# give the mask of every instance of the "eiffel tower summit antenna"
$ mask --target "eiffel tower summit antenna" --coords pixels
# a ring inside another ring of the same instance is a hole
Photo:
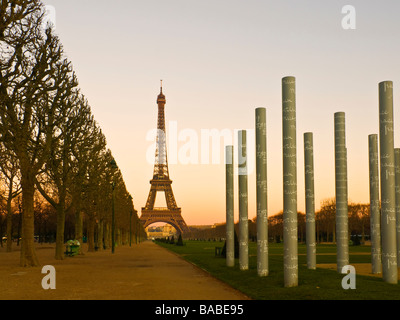
[[[171,225],[180,233],[188,234],[190,230],[186,224],[181,214],[181,208],[178,207],[172,190],[172,181],[169,176],[166,141],[165,118],[165,110],[166,98],[162,91],[162,79],[161,84],[160,93],[157,98],[158,112],[156,149],[155,156],[155,162],[154,166],[153,177],[150,182],[151,186],[148,198],[145,207],[141,209],[142,214],[140,219],[144,227],[145,228],[154,223],[159,222],[167,223]],[[163,192],[165,196],[167,207],[154,207],[155,203],[156,197],[159,192]]]

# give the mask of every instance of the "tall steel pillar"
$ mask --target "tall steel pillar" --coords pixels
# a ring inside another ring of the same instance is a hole
[[[379,102],[380,154],[381,176],[381,225],[382,247],[382,271],[384,281],[388,283],[397,284],[398,280],[396,240],[395,183],[394,148],[393,108],[393,81],[384,81],[379,84]]]
[[[268,255],[268,222],[267,199],[267,147],[266,108],[257,108],[256,111],[256,187],[257,191],[256,196],[257,200],[257,270],[259,276],[266,276],[269,274]]]
[[[348,247],[349,243],[348,230],[348,192],[347,169],[347,154],[345,128],[345,112],[338,112],[334,114],[335,130],[335,179],[336,201],[336,232],[337,254],[337,271],[341,273],[343,267],[349,264],[349,251]]]
[[[316,269],[316,239],[315,216],[315,203],[314,180],[314,165],[313,142],[313,134],[309,132],[304,134],[304,155],[305,177],[305,193],[306,215],[306,235],[307,257],[307,267],[310,269]]]
[[[298,237],[297,214],[297,156],[296,152],[297,148],[296,129],[296,81],[294,77],[286,77],[282,79],[282,107],[283,129],[283,218],[284,262],[284,287],[291,287],[298,286]]]
[[[381,219],[379,195],[379,175],[378,134],[369,135],[369,171],[370,207],[370,218],[371,240],[371,254],[372,274],[378,274],[382,272],[381,251],[381,223],[380,219]]]
[[[249,266],[248,249],[248,181],[247,158],[247,133],[244,129],[238,132],[238,172],[239,178],[238,176],[239,184],[238,182],[239,194],[239,266],[240,270],[248,270]]]
[[[234,181],[233,146],[226,146],[226,209],[226,265],[229,267],[233,267],[235,262],[234,247]]]
[[[396,237],[397,257],[397,265],[400,265],[400,151],[399,147],[394,149],[395,159],[395,188],[396,210]]]

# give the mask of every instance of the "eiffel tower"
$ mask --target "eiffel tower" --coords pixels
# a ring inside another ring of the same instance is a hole
[[[161,90],[157,99],[158,111],[157,134],[155,160],[153,178],[150,182],[151,186],[148,198],[145,207],[141,209],[142,214],[140,219],[145,228],[150,225],[157,222],[163,222],[171,225],[181,234],[187,234],[191,231],[186,224],[181,214],[181,209],[177,206],[172,189],[172,181],[169,176],[166,141],[165,118],[165,110],[166,98],[162,91],[162,80],[161,83]],[[164,192],[166,201],[167,207],[154,207],[156,198],[157,192]]]

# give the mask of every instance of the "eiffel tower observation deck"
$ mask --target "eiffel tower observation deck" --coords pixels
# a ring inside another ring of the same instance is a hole
[[[161,82],[160,93],[157,98],[158,111],[157,132],[155,159],[153,177],[150,181],[151,186],[148,198],[145,207],[141,209],[142,214],[140,219],[145,228],[153,223],[162,222],[170,224],[181,234],[187,234],[191,231],[186,224],[181,214],[181,208],[178,207],[172,190],[172,181],[169,176],[167,154],[165,120],[165,109],[166,99],[162,89],[162,80]],[[155,207],[156,197],[158,193],[164,193],[167,207]]]

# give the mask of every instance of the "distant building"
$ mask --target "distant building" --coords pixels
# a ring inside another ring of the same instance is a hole
[[[210,227],[213,229],[214,229],[220,226],[224,226],[227,224],[225,223],[216,223]]]
[[[194,229],[202,230],[209,229],[213,226],[211,225],[193,225],[189,226],[189,228]]]
[[[163,238],[173,236],[175,236],[177,233],[176,229],[172,226],[168,224],[163,225],[165,226],[152,227],[150,226],[145,229],[147,234],[148,238]]]

